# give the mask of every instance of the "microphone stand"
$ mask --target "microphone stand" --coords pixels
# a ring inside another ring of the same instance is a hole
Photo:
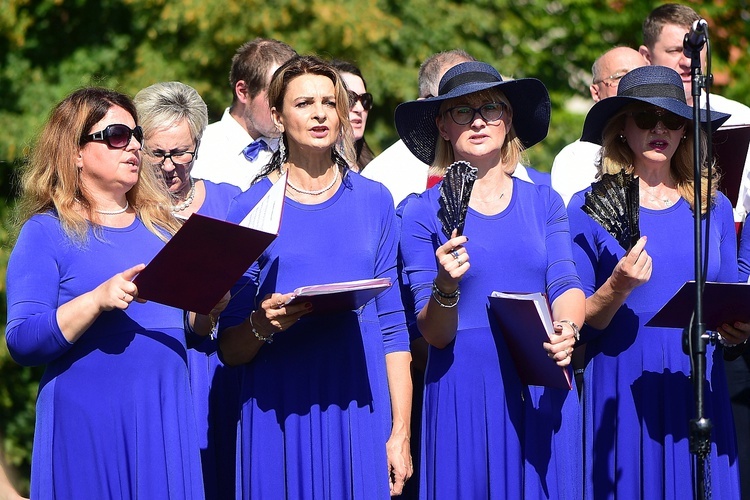
[[[686,53],[691,59],[692,96],[693,100],[693,125],[694,143],[693,147],[694,167],[694,254],[695,276],[695,307],[692,324],[683,332],[683,344],[691,357],[695,410],[695,418],[689,421],[689,451],[696,456],[694,487],[695,498],[702,500],[707,498],[706,493],[710,494],[710,484],[707,489],[705,482],[706,461],[710,454],[712,422],[705,415],[704,396],[706,381],[706,343],[705,339],[706,326],[703,320],[703,292],[705,279],[702,262],[701,192],[700,135],[701,126],[700,115],[700,104],[701,90],[707,86],[707,77],[702,76],[701,69],[700,53],[706,40],[702,39],[697,43],[686,34],[684,44]]]

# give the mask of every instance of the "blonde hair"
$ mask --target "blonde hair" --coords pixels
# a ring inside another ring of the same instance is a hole
[[[137,123],[136,108],[129,97],[113,90],[96,87],[87,87],[73,92],[55,107],[38,137],[22,173],[21,182],[22,191],[17,210],[17,222],[19,227],[33,215],[50,211],[55,211],[67,235],[75,242],[86,243],[88,229],[92,224],[96,235],[100,228],[100,219],[93,206],[91,198],[80,182],[79,172],[74,161],[85,143],[83,139],[94,125],[101,120],[112,107],[120,107],[128,112]],[[164,241],[179,229],[180,223],[171,213],[168,193],[152,168],[140,168],[137,184],[126,194],[127,199],[147,228]]]
[[[642,106],[638,104],[625,106],[610,119],[604,129],[603,134],[601,157],[597,166],[599,178],[603,173],[614,174],[622,170],[632,174],[635,155],[621,134],[624,127],[628,113]],[[695,181],[693,171],[693,130],[692,123],[687,121],[683,132],[683,136],[670,162],[670,172],[676,183],[678,194],[689,203],[690,207],[694,212],[694,191]],[[700,132],[701,152],[701,215],[705,214],[715,202],[717,190],[720,179],[720,174],[716,168],[711,168],[711,192],[708,194],[709,172],[709,163],[707,157],[707,135],[702,128]]]
[[[502,168],[511,175],[516,166],[523,157],[524,146],[517,136],[512,122],[513,114],[512,106],[504,94],[497,89],[491,88],[462,97],[448,100],[442,104],[436,120],[445,120],[450,118],[446,116],[446,110],[455,105],[458,99],[462,99],[461,102],[467,102],[473,106],[488,102],[501,102],[506,103],[510,121],[510,126],[501,149]],[[448,166],[455,161],[455,157],[452,144],[448,141],[439,136],[436,145],[435,157],[429,171],[429,176],[443,176]]]

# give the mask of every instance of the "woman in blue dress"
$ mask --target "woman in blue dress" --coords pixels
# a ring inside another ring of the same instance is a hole
[[[126,96],[108,89],[86,88],[68,95],[53,111],[36,144],[23,179],[23,193],[20,203],[23,225],[8,264],[7,287],[8,310],[7,345],[14,359],[24,365],[47,364],[38,394],[31,477],[31,498],[150,498],[203,499],[199,445],[190,393],[183,311],[171,307],[138,301],[138,291],[132,279],[180,226],[170,211],[168,195],[151,168],[141,168],[142,133],[132,101]],[[209,318],[199,315],[193,327],[207,335]]]
[[[575,195],[568,206],[574,243],[574,257],[587,296],[586,325],[581,338],[586,341],[584,385],[585,431],[585,498],[636,498],[682,499],[693,497],[694,458],[689,448],[689,420],[695,416],[689,356],[683,354],[681,330],[644,325],[686,281],[694,279],[693,147],[692,110],[686,103],[681,78],[673,69],[657,66],[635,68],[621,79],[617,95],[597,103],[587,115],[581,139],[603,145],[600,173],[614,174],[623,171],[637,175],[640,188],[639,202],[640,240],[626,252],[607,231],[580,208],[585,202],[585,191]],[[709,345],[706,353],[707,361],[706,412],[713,424],[707,481],[715,498],[739,498],[739,491],[733,425],[722,359],[722,349]],[[718,178],[712,179],[711,192],[707,192],[708,173],[706,157],[702,159],[702,224],[709,218],[707,281],[737,282],[737,248],[731,203],[717,190]],[[748,324],[724,325],[719,332],[731,343],[747,337]],[[716,128],[729,116],[715,112],[709,118],[703,111],[702,121]],[[702,130],[701,141],[707,140]]]
[[[171,196],[171,212],[180,219],[187,219],[193,212],[222,220],[226,218],[230,202],[241,191],[238,187],[225,183],[218,183],[192,178],[191,172],[208,119],[207,106],[196,90],[180,82],[160,82],[139,91],[134,98],[144,135],[144,157],[148,167],[154,168],[164,181]],[[193,400],[199,433],[206,499],[229,499],[234,497],[234,476],[239,383],[236,371],[220,362],[218,354],[218,338],[214,335],[189,339],[188,362]]]
[[[550,115],[549,95],[542,82],[532,78],[504,81],[496,69],[482,62],[465,62],[451,68],[442,76],[437,97],[400,104],[396,111],[396,123],[401,139],[420,160],[444,171],[453,161],[466,161],[478,169],[468,206],[463,236],[445,237],[437,216],[440,196],[439,185],[409,199],[403,208],[401,246],[404,270],[414,298],[419,330],[430,345],[425,379],[420,480],[420,496],[427,499],[526,498],[579,499],[581,474],[580,457],[581,440],[578,399],[574,390],[522,385],[501,332],[488,313],[488,297],[493,291],[546,293],[555,325],[550,341],[537,347],[567,370],[577,331],[584,318],[584,298],[572,259],[567,217],[561,197],[547,186],[532,184],[510,176],[524,150],[546,137]]]
[[[299,286],[386,277],[396,284],[398,235],[392,199],[385,187],[348,170],[347,163],[353,157],[348,95],[339,75],[330,65],[314,57],[295,57],[277,70],[268,89],[273,119],[282,134],[281,147],[251,189],[240,195],[230,209],[230,220],[239,221],[284,174],[288,179],[279,235],[235,288],[229,305],[221,317],[220,346],[225,362],[241,366],[241,418],[238,441],[237,496],[243,498],[336,498],[385,498],[400,493],[410,473],[409,424],[411,397],[408,336],[398,286],[392,286],[356,311],[316,316],[310,304],[284,305]]]

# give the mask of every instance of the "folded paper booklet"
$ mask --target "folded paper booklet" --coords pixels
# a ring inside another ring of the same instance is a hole
[[[384,290],[392,285],[390,278],[380,278],[378,279],[368,279],[319,285],[305,286],[295,289],[293,295],[287,304],[293,304],[311,302],[314,310],[308,315],[317,315],[344,312],[358,309],[375,297]]]
[[[523,384],[572,390],[571,378],[569,369],[558,366],[543,347],[543,343],[548,341],[554,329],[548,303],[545,295],[541,293],[513,293],[493,292],[489,298],[489,307],[500,328],[509,350],[518,374]]]
[[[133,281],[137,285],[139,298],[157,302],[197,313],[208,314],[268,246],[278,235],[285,196],[286,174],[276,182],[239,225],[233,223],[193,213],[181,228]]]
[[[750,283],[730,283],[706,282],[702,296],[703,312],[703,321],[708,331],[715,331],[724,323],[731,324],[736,321],[750,322]],[[695,305],[695,281],[689,281],[684,284],[674,295],[645,325],[652,327],[660,327],[683,328],[690,326]]]

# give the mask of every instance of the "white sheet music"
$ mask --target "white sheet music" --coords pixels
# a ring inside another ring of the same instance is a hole
[[[284,202],[287,182],[288,169],[238,225],[273,234],[278,234]]]

